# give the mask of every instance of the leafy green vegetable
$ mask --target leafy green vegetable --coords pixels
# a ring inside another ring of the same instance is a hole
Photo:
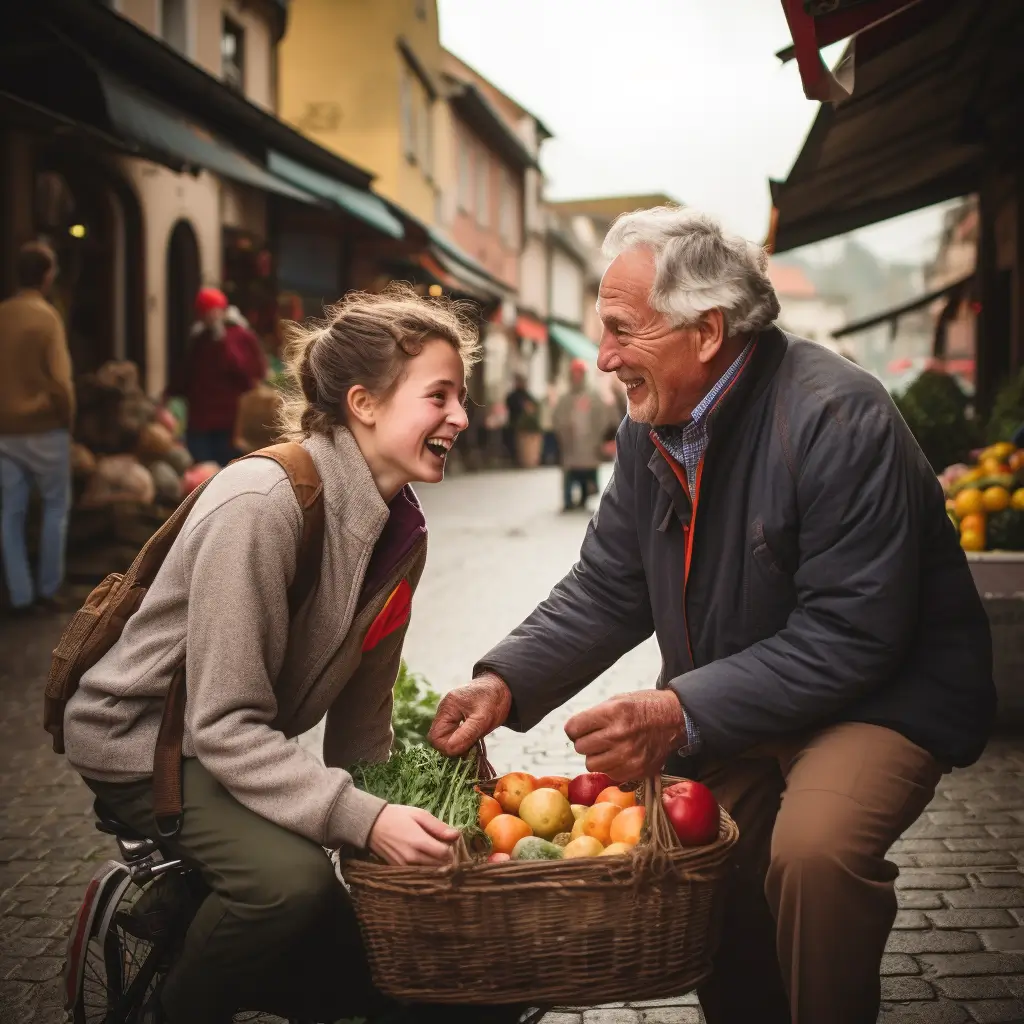
[[[411,673],[403,659],[394,689],[394,704],[392,716],[392,724],[395,736],[395,748],[400,751],[416,746],[425,746],[427,734],[432,723],[440,697],[420,674]]]
[[[967,461],[969,451],[980,441],[979,425],[967,415],[968,399],[954,378],[944,373],[929,370],[922,373],[902,395],[893,394],[893,401],[936,473],[955,463]]]
[[[472,753],[462,758],[450,758],[428,746],[413,746],[394,753],[388,761],[376,764],[361,762],[353,766],[352,775],[358,787],[390,803],[419,807],[460,831],[467,840],[479,836],[478,813],[480,796],[474,789],[477,780],[476,755]]]
[[[990,442],[1006,441],[1011,439],[1016,431],[1024,424],[1024,367],[1016,376],[1005,383],[996,395],[987,428],[987,435]]]

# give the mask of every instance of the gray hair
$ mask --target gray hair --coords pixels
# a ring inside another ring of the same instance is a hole
[[[611,259],[628,250],[643,247],[651,250],[655,261],[655,276],[649,299],[651,306],[681,325],[695,326],[707,310],[717,308],[722,311],[729,337],[757,332],[772,323],[779,315],[780,305],[767,273],[768,255],[764,248],[738,236],[726,234],[717,220],[700,212],[680,207],[662,206],[620,215],[609,229],[603,245],[603,254]]]

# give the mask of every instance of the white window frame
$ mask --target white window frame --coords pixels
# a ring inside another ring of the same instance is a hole
[[[221,80],[226,82],[223,47],[225,22],[229,21],[239,30],[242,43],[241,83],[238,91],[243,95],[247,95],[248,79],[246,52],[246,27],[232,14],[222,9],[220,22],[221,32],[219,39],[219,45],[221,62],[220,73]]]

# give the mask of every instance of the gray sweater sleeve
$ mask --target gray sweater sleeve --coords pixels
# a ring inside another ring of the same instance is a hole
[[[364,847],[384,802],[356,788],[348,771],[327,766],[273,726],[278,710],[272,682],[282,668],[288,637],[287,587],[294,574],[302,518],[286,478],[274,487],[269,503],[266,495],[246,492],[229,497],[188,527],[184,542],[184,570],[189,580],[186,668],[187,692],[186,723],[198,757],[205,767],[244,806],[283,827],[331,848],[347,843]],[[282,533],[291,540],[281,544]]]

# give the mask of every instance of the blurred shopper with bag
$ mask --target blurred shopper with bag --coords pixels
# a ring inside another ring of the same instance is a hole
[[[60,313],[46,300],[58,272],[56,256],[48,246],[31,242],[21,248],[16,262],[20,292],[0,304],[0,482],[2,486],[2,545],[4,572],[13,612],[24,615],[35,607],[59,610],[57,595],[63,581],[66,532],[70,500],[70,432],[75,406],[71,361]],[[26,540],[26,522],[32,485],[38,488],[42,501],[42,525],[36,581],[31,573]]]
[[[185,396],[188,404],[186,443],[196,463],[215,462],[223,467],[240,454],[234,443],[239,401],[244,394],[254,389],[266,376],[267,363],[261,344],[237,310],[229,310],[228,298],[217,288],[205,287],[198,292],[195,303],[196,320],[189,342],[182,380],[173,381],[168,393]]]
[[[563,475],[563,512],[586,507],[587,499],[598,492],[597,470],[603,459],[602,447],[609,428],[614,429],[615,413],[587,381],[586,363],[580,359],[574,359],[570,368],[570,390],[561,397],[554,409],[553,424],[559,445]],[[578,487],[579,501],[573,497]]]

